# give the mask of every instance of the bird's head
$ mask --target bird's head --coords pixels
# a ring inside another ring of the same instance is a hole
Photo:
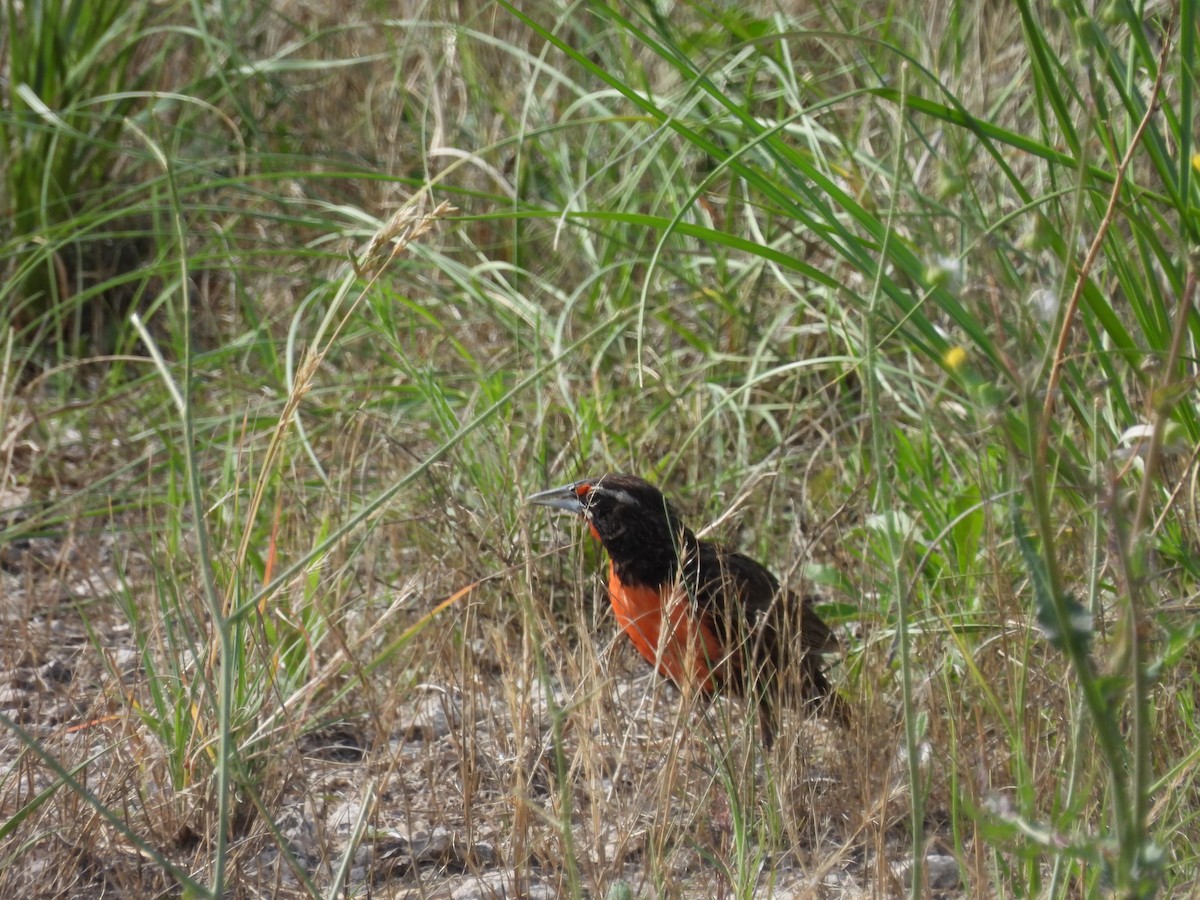
[[[529,503],[580,514],[588,524],[592,533],[604,546],[615,564],[651,564],[673,571],[685,530],[675,509],[657,488],[639,477],[621,474],[608,474],[592,479],[586,479],[535,494],[528,499]]]

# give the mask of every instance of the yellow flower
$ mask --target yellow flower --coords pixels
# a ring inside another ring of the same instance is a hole
[[[968,356],[967,351],[962,347],[957,345],[947,350],[943,357],[943,363],[949,369],[956,372],[960,370],[965,366]]]

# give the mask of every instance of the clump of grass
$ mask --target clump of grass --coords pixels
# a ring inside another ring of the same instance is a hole
[[[12,218],[3,235],[7,287],[3,294],[11,316],[29,342],[56,345],[60,352],[77,353],[87,348],[86,342],[112,324],[96,320],[100,299],[80,303],[71,296],[92,282],[93,271],[115,263],[123,248],[133,247],[136,237],[110,217],[103,186],[123,154],[119,144],[126,118],[136,115],[146,99],[138,88],[153,77],[154,64],[142,65],[138,54],[147,38],[144,28],[149,5],[101,6],[82,2],[27,4],[13,1],[3,4],[7,34],[2,57],[6,97],[0,116],[0,144],[7,148],[4,181],[5,206]],[[100,257],[95,236],[79,240],[98,230],[109,232],[106,261]]]

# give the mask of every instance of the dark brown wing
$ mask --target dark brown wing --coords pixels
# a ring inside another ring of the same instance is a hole
[[[828,625],[813,610],[814,597],[799,599],[795,593],[781,590],[778,580],[766,568],[744,554],[692,538],[684,564],[685,579],[698,610],[729,649],[724,670],[726,683],[739,693],[758,695],[765,737],[773,727],[772,706],[781,701],[803,707],[826,704],[829,712],[840,720],[846,719],[844,705],[833,695],[823,669],[821,655],[836,650],[838,642]]]

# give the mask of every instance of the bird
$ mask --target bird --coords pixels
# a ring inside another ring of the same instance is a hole
[[[838,651],[837,637],[812,607],[816,598],[787,591],[767,568],[739,551],[699,538],[684,523],[676,507],[651,483],[635,475],[610,473],[532,494],[526,502],[580,515],[609,556],[608,596],[618,624],[647,663],[687,692],[697,689],[710,697],[724,691],[744,697],[757,707],[761,737],[766,748],[773,744],[781,705],[826,715],[843,726],[849,724],[849,707],[834,691],[824,669],[823,656]]]

